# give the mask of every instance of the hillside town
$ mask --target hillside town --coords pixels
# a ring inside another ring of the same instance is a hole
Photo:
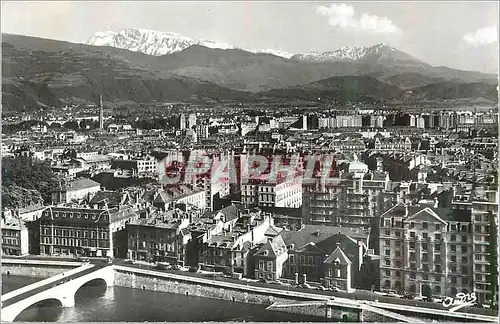
[[[297,113],[277,110],[273,113],[246,107],[200,107],[176,104],[169,105],[164,117],[152,119],[118,115],[105,108],[102,96],[96,105],[70,114],[71,106],[60,115],[20,115],[9,121],[2,137],[2,255],[23,257],[31,255],[79,259],[98,258],[144,264],[161,269],[205,273],[278,285],[288,284],[310,289],[350,292],[364,290],[405,298],[433,301],[475,292],[478,308],[498,308],[497,258],[498,200],[497,172],[498,158],[498,114],[495,106],[470,109],[425,109],[406,112],[402,109],[350,106],[330,103]],[[47,182],[40,196],[33,192]]]

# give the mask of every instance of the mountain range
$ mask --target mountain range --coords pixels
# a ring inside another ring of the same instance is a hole
[[[171,32],[165,32],[143,29],[128,28],[117,32],[113,31],[97,32],[91,35],[84,44],[96,46],[108,46],[140,52],[145,54],[158,56],[181,51],[193,45],[199,45],[210,48],[227,49],[233,49],[237,47],[225,43],[191,38],[183,36],[179,34]],[[282,51],[268,49],[264,50],[246,50],[255,53],[268,53],[287,58],[291,57],[293,54]]]
[[[118,42],[116,35],[103,33],[92,39],[98,46],[9,34],[2,34],[2,95],[3,110],[10,111],[37,109],[52,106],[58,107],[72,103],[92,103],[102,93],[107,105],[138,105],[142,103],[177,101],[219,102],[230,101],[251,101],[273,98],[284,100],[328,98],[340,100],[388,100],[401,98],[419,100],[466,98],[484,98],[497,102],[497,76],[477,72],[456,70],[445,67],[433,67],[387,45],[380,44],[367,48],[343,48],[333,52],[295,55],[287,58],[268,53],[242,50],[225,44],[203,41],[191,45],[191,40],[178,37],[169,43],[162,35],[148,36],[142,43],[134,43],[129,39],[113,46],[106,45],[105,38]],[[167,43],[172,53],[160,55]],[[158,55],[144,54],[145,50]],[[129,44],[131,48],[123,49],[125,44]]]

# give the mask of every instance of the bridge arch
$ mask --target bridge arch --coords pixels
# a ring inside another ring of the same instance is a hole
[[[12,322],[19,321],[19,317],[23,315],[27,311],[31,308],[37,305],[41,306],[45,303],[50,303],[51,301],[54,305],[52,306],[57,306],[61,308],[63,307],[63,302],[60,298],[54,297],[51,297],[47,298],[41,298],[40,300],[36,301],[35,301],[29,305],[25,306],[23,309],[18,312],[15,313],[11,319]]]

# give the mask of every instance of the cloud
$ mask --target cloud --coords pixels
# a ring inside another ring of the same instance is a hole
[[[469,45],[474,46],[478,46],[490,44],[498,42],[498,29],[495,25],[491,27],[487,27],[476,30],[477,31],[467,33],[462,39]]]
[[[316,12],[321,15],[328,17],[329,24],[335,27],[346,29],[350,29],[378,33],[397,33],[402,32],[400,28],[394,24],[391,20],[386,17],[379,17],[375,15],[371,15],[366,13],[361,14],[358,18],[355,18],[355,12],[353,7],[349,5],[332,3],[329,7],[319,6],[316,8]]]

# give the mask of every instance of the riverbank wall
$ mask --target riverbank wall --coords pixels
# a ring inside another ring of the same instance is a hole
[[[174,277],[161,273],[155,274],[154,270],[147,274],[137,272],[133,269],[127,270],[124,267],[115,268],[114,284],[118,286],[139,289],[172,293],[186,295],[187,297],[192,296],[226,300],[236,302],[258,304],[268,307],[274,304],[291,304],[298,302],[310,301],[310,298],[302,297],[292,291],[277,291],[273,292],[272,289],[257,289],[254,287],[246,287],[243,285],[230,285],[224,282],[218,282],[214,280],[205,280],[179,275]],[[308,305],[306,306],[294,306],[276,309],[271,307],[269,311],[282,311],[297,314],[320,317],[334,321],[342,319],[352,321],[359,321],[361,311],[347,308],[343,309],[332,307],[327,313],[327,308],[323,305]]]
[[[35,262],[31,262],[27,260],[7,260],[3,259],[1,262],[1,275],[9,275],[29,277],[40,278],[48,278],[62,273],[75,268],[81,265],[80,263],[64,263],[52,264],[48,262],[40,263],[39,261]]]

